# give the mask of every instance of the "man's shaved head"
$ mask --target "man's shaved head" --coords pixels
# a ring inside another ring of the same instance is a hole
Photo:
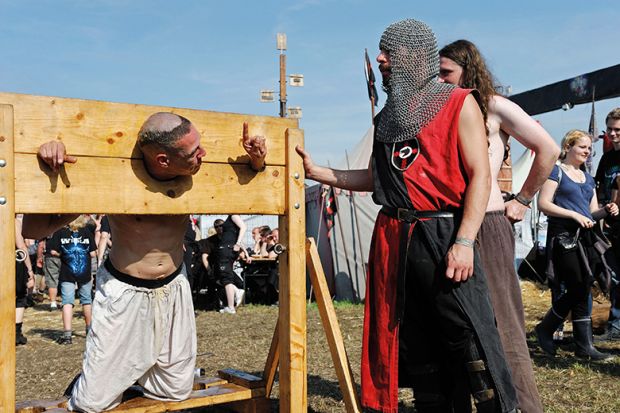
[[[175,144],[179,138],[190,132],[191,123],[189,120],[179,115],[167,112],[159,112],[150,116],[141,127],[138,136],[138,141],[141,148],[150,144],[155,144],[164,149],[175,150]]]

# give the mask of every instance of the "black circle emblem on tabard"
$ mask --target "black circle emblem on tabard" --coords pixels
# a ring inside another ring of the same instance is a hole
[[[414,138],[414,139],[406,141],[393,143],[393,146],[391,160],[393,166],[400,171],[404,171],[408,169],[413,163],[419,154],[419,144],[418,140]]]

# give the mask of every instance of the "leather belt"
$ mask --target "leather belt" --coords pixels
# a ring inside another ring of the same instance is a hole
[[[454,213],[447,211],[414,210],[402,208],[398,208],[386,206],[381,207],[381,212],[391,217],[407,223],[412,223],[420,219],[435,218],[450,218],[454,217]]]
[[[407,257],[410,239],[410,230],[413,224],[421,219],[438,218],[453,218],[455,213],[447,211],[413,210],[409,209],[383,206],[381,212],[390,217],[398,219],[402,224],[400,229],[399,250],[399,259],[397,273],[396,315],[397,320],[400,322],[403,318],[405,306],[405,287],[406,275]],[[421,231],[424,232],[424,227]],[[425,225],[419,224],[423,227]]]

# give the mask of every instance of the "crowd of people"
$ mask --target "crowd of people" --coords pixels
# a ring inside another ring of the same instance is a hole
[[[74,304],[77,296],[80,303],[85,324],[85,334],[89,332],[97,268],[106,261],[112,244],[111,231],[107,217],[102,214],[84,214],[49,236],[38,240],[26,239],[21,235],[22,216],[17,216],[16,237],[16,279],[17,291],[16,345],[23,345],[28,342],[22,331],[24,309],[49,299],[48,311],[62,311],[63,334],[56,340],[60,344],[72,344],[73,331],[72,326]],[[248,283],[255,303],[270,303],[277,302],[278,284],[278,256],[273,250],[278,241],[278,229],[265,226],[252,228],[252,244],[246,247],[242,244],[247,225],[239,215],[229,215],[226,220],[216,219],[206,238],[202,238],[196,219],[191,216],[184,239],[184,263],[188,269],[188,277],[192,290],[195,308],[214,309],[221,313],[236,314],[236,308],[245,301],[246,273],[252,276],[258,268],[262,273],[263,283]],[[257,258],[262,264],[256,268]]]
[[[347,190],[372,192],[374,201],[382,207],[377,218],[370,251],[361,358],[361,400],[365,408],[385,412],[398,411],[398,387],[413,388],[417,412],[471,411],[472,397],[478,412],[543,412],[527,345],[521,292],[514,266],[514,238],[511,224],[521,220],[538,192],[540,209],[550,217],[547,242],[548,278],[554,292],[551,308],[535,329],[540,347],[551,356],[557,354],[553,334],[571,314],[576,356],[598,361],[610,357],[594,348],[591,318],[591,289],[595,279],[612,300],[607,332],[598,339],[620,339],[620,292],[616,259],[620,242],[618,207],[620,183],[620,107],[606,117],[608,148],[594,178],[583,169],[592,147],[592,137],[580,130],[568,131],[559,149],[547,132],[518,106],[499,94],[479,50],[471,41],[459,40],[438,50],[434,33],[425,23],[408,18],[388,26],[381,37],[377,59],[388,101],[376,117],[372,157],[367,169],[341,171],[316,165],[304,148],[297,147],[307,178]],[[212,235],[201,240],[188,216],[111,216],[106,231],[102,221],[91,234],[80,216],[25,216],[22,233],[35,238],[57,231],[45,241],[46,257],[42,266],[53,309],[58,287],[63,301],[63,344],[71,343],[71,320],[76,291],[83,308],[88,334],[82,373],[68,389],[69,409],[98,411],[118,405],[124,390],[137,381],[148,398],[180,400],[191,392],[196,352],[194,297],[202,291],[213,292],[220,313],[235,314],[247,288],[235,264],[250,265],[259,258],[277,259],[278,230],[265,227],[252,228],[253,246],[242,246],[246,225],[237,214],[215,222]],[[205,153],[198,132],[188,119],[169,113],[155,113],[144,123],[137,138],[147,171],[157,180],[195,174]],[[498,184],[498,173],[507,155],[510,135],[535,153],[535,160],[520,191],[505,198]],[[245,123],[242,143],[250,157],[249,166],[259,174],[264,168],[265,142],[263,137],[250,137]],[[59,141],[41,145],[39,157],[56,171],[62,162],[75,162]],[[36,282],[26,263],[18,272],[23,288],[18,290],[17,307],[24,303],[24,292]],[[91,311],[92,284],[91,260],[97,263],[96,297]],[[18,312],[16,344],[25,343],[20,324],[23,310]],[[277,271],[268,275],[268,282],[277,295]],[[25,245],[24,239],[15,239],[18,247]]]

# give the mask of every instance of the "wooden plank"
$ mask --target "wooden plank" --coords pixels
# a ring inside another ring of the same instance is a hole
[[[134,149],[138,131],[144,121],[152,114],[159,111],[170,111],[188,118],[202,135],[202,143],[207,153],[205,161],[214,162],[247,162],[247,157],[241,145],[242,125],[246,120],[249,124],[250,135],[262,135],[267,138],[268,154],[265,162],[270,165],[284,165],[284,146],[286,129],[299,127],[297,120],[274,117],[236,114],[158,106],[154,106],[54,97],[26,95],[0,92],[0,103],[12,104],[15,109],[16,123],[16,151],[22,153],[36,153],[37,148],[43,143],[53,139],[63,140],[71,154],[80,155],[122,157],[126,158],[140,156]]]
[[[264,397],[264,389],[250,389],[230,383],[225,383],[200,390],[196,390],[192,392],[188,399],[181,401],[161,401],[140,397],[129,400],[109,411],[116,413],[159,413],[177,411],[187,409],[217,405],[234,401],[246,400]]]
[[[280,266],[279,305],[279,321],[280,367],[279,372],[280,412],[307,412],[307,358],[306,335],[306,267],[304,250],[305,246],[305,214],[304,171],[301,159],[294,149],[297,144],[303,146],[303,131],[290,129],[287,134],[286,166],[286,215],[279,218],[280,239],[284,241],[287,251],[279,257]]]
[[[229,382],[240,385],[247,388],[252,388],[250,389],[265,387],[265,382],[263,378],[253,375],[236,369],[228,368],[230,369],[218,370],[218,375]]]
[[[227,381],[221,378],[217,377],[199,377],[201,378],[196,378],[194,379],[193,390],[200,390],[213,386],[223,384],[225,384]]]
[[[332,358],[339,382],[347,412],[362,412],[361,404],[356,391],[352,372],[336,314],[333,305],[316,245],[313,238],[308,238],[306,245],[306,256],[312,284],[317,304],[329,346]]]
[[[266,397],[270,397],[271,393],[275,379],[279,361],[279,326],[280,324],[278,319],[275,327],[263,375],[265,381]]]
[[[108,410],[105,412],[124,413],[164,413],[170,410],[166,406],[168,402],[151,399],[144,397],[136,397],[122,403],[114,409]]]
[[[199,407],[216,405],[229,402],[243,400],[260,397],[264,397],[264,389],[248,389],[232,383],[210,387],[204,390],[193,391],[187,400],[176,402],[166,402],[166,407],[171,411],[194,408]]]
[[[63,398],[56,400],[40,400],[24,401],[16,403],[15,410],[16,413],[37,413],[43,411],[48,411],[54,408],[62,408],[66,407],[67,398]]]
[[[285,168],[276,166],[268,167],[265,171],[256,173],[246,165],[214,164],[210,163],[203,164],[199,172],[191,177],[183,177],[168,181],[158,181],[149,176],[144,169],[142,160],[131,160],[110,158],[80,157],[76,164],[65,164],[59,175],[49,174],[49,169],[33,154],[16,154],[16,209],[23,213],[72,213],[89,212],[129,214],[171,214],[202,213],[225,214],[229,213],[248,214],[280,214],[284,212]]]
[[[0,340],[0,412],[11,412],[15,410],[15,373],[16,369],[15,342],[15,229],[14,172],[14,162],[13,151],[14,137],[13,110],[11,106],[0,104],[0,160],[5,161],[5,166],[0,168],[0,197],[4,197],[5,203],[0,205],[0,228],[2,232],[0,244],[0,278],[1,282],[0,295]]]
[[[222,405],[223,408],[230,410],[237,413],[268,413],[272,411],[271,407],[272,401],[264,396],[263,398],[258,398],[242,401],[232,402]]]

